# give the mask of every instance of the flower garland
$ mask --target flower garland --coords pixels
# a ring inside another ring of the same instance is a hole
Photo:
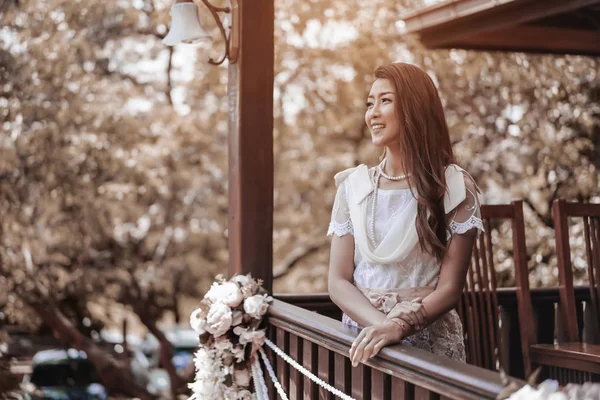
[[[519,389],[506,399],[511,400],[572,400],[595,399],[600,399],[600,384],[588,382],[581,384],[569,384],[565,387],[560,387],[558,382],[554,380],[546,380],[541,383],[536,388],[528,384]]]
[[[254,279],[249,275],[237,275],[228,280],[221,275],[217,276],[215,281],[200,303],[199,307],[190,315],[190,325],[199,334],[200,344],[194,358],[196,373],[194,382],[188,385],[193,393],[189,400],[219,399],[234,400],[251,400],[253,395],[250,389],[251,375],[258,362],[258,352],[262,347],[266,338],[263,318],[272,299],[262,287],[262,281]],[[254,386],[260,386],[256,381]]]

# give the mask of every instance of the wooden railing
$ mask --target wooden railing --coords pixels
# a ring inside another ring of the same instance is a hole
[[[388,346],[365,364],[352,367],[348,356],[350,347],[359,330],[345,326],[339,321],[276,299],[269,310],[268,329],[270,339],[295,360],[326,382],[357,399],[495,399],[504,386],[498,373],[436,355],[404,345]],[[290,399],[334,399],[333,395],[302,375],[268,350],[278,378]],[[326,294],[313,295],[281,295],[277,297],[289,299],[308,308],[327,312],[336,310]],[[269,398],[277,398],[271,384]]]
[[[501,331],[502,363],[505,367],[508,375],[524,379],[524,368],[522,358],[522,352],[517,301],[515,288],[498,288],[497,293],[502,325]],[[531,299],[535,316],[535,321],[538,343],[553,343],[557,337],[556,325],[561,323],[557,317],[557,306],[560,300],[558,288],[537,288],[531,290]],[[280,294],[274,295],[277,299],[337,320],[341,320],[341,311],[330,299],[328,294],[324,293],[317,294]],[[589,289],[585,287],[579,287],[574,290],[577,307],[577,317],[581,321],[585,318],[583,304],[590,299]]]

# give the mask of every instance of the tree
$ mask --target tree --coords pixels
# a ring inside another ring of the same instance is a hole
[[[125,310],[161,340],[163,363],[169,358],[170,345],[160,334],[159,322],[173,314],[182,316],[227,263],[227,131],[226,66],[212,67],[204,61],[223,48],[217,27],[206,12],[200,17],[215,39],[214,44],[168,49],[160,41],[167,29],[169,1],[161,0],[86,2],[21,0],[0,2],[0,112],[2,120],[0,146],[0,324],[17,323],[37,328],[43,322],[72,344],[85,347],[92,332],[121,323],[112,315]],[[335,191],[332,177],[337,171],[361,163],[374,164],[380,154],[372,146],[364,122],[364,103],[375,66],[397,60],[420,64],[433,76],[442,95],[456,154],[484,190],[484,201],[498,203],[525,198],[528,252],[533,286],[553,285],[555,262],[549,204],[557,197],[598,202],[600,100],[596,58],[423,49],[414,39],[402,37],[397,27],[400,14],[422,6],[423,2],[380,0],[376,2],[357,0],[330,2],[276,1],[275,41],[275,200],[274,229],[275,291],[325,291],[329,244],[325,236]],[[515,282],[509,259],[511,244],[502,225],[497,229],[499,286]]]

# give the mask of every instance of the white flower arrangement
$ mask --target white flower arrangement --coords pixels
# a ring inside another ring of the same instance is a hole
[[[541,383],[536,388],[529,384],[522,387],[507,398],[509,400],[577,400],[600,399],[600,384],[596,383],[587,382],[581,385],[575,384],[569,384],[564,387],[560,387],[558,382],[554,380],[546,380]]]
[[[266,339],[263,318],[272,299],[261,286],[263,281],[254,279],[249,275],[237,275],[228,280],[221,275],[217,276],[215,281],[204,297],[199,306],[190,316],[190,325],[200,336],[200,344],[194,358],[196,373],[194,382],[188,385],[193,393],[189,400],[219,399],[234,400],[251,400],[253,395],[250,389],[252,366]]]

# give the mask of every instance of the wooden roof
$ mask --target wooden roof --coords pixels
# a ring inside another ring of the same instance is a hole
[[[449,0],[442,3],[403,17],[406,33],[418,35],[422,43],[429,48],[458,48],[480,50],[518,51],[536,53],[578,54],[600,56],[600,0]]]

